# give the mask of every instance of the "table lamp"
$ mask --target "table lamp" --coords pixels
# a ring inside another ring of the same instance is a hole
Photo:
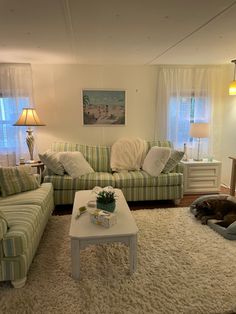
[[[209,124],[207,123],[191,123],[190,126],[190,136],[194,138],[198,138],[198,145],[197,154],[197,158],[193,160],[199,161],[202,161],[202,158],[200,158],[200,139],[203,138],[207,138],[209,135]]]
[[[27,133],[26,141],[28,148],[30,156],[30,158],[29,163],[33,163],[35,162],[33,157],[34,147],[34,143],[33,130],[30,126],[46,126],[40,120],[34,108],[23,108],[21,115],[17,121],[14,125],[15,126],[28,126]]]

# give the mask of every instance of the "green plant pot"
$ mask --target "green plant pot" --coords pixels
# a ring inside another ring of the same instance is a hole
[[[97,201],[97,207],[98,209],[102,209],[102,210],[110,212],[114,212],[116,204],[116,202],[115,201],[111,203],[106,203],[108,204],[101,203]]]

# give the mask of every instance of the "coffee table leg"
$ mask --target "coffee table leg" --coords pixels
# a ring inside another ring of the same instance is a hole
[[[136,271],[137,267],[137,235],[134,235],[130,237],[129,259],[130,263],[130,273],[132,274]]]
[[[71,242],[71,252],[72,270],[72,276],[73,278],[78,280],[80,275],[80,244],[78,239],[73,239],[72,237]]]

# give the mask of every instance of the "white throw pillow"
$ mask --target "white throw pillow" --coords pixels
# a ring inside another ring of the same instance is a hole
[[[171,153],[171,149],[167,147],[161,147],[155,146],[151,148],[147,154],[143,163],[142,169],[152,176],[158,176],[164,168],[169,158]]]
[[[94,171],[87,161],[85,159],[81,152],[64,152],[66,153],[61,154],[59,158],[59,159],[66,171],[72,178],[76,178],[83,175],[94,172]]]
[[[130,137],[132,138],[121,138],[116,141],[112,146],[111,151],[111,157],[110,161],[111,165],[111,169],[114,171],[119,172],[126,170],[129,171],[136,170],[140,170],[141,167],[144,159],[146,155],[147,147],[147,142],[139,138],[134,138]]]

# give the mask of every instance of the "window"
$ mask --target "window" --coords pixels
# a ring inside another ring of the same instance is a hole
[[[0,97],[0,152],[2,153],[15,151],[16,152],[19,145],[19,138],[20,134],[26,130],[24,127],[19,128],[14,126],[13,125],[19,117],[21,112],[24,107],[29,107],[29,98],[25,97],[14,98],[8,97]]]
[[[205,93],[198,94],[196,97],[194,93],[190,94],[192,95],[171,96],[169,101],[168,116],[168,138],[174,143],[176,147],[183,149],[184,143],[189,143],[190,147],[193,143],[194,139],[190,137],[189,133],[190,131],[190,124],[194,122],[197,123],[204,123],[209,122],[210,114],[210,110],[208,97],[203,94]],[[204,150],[208,149],[207,148],[208,139],[203,139],[201,140],[206,143],[204,145]]]

